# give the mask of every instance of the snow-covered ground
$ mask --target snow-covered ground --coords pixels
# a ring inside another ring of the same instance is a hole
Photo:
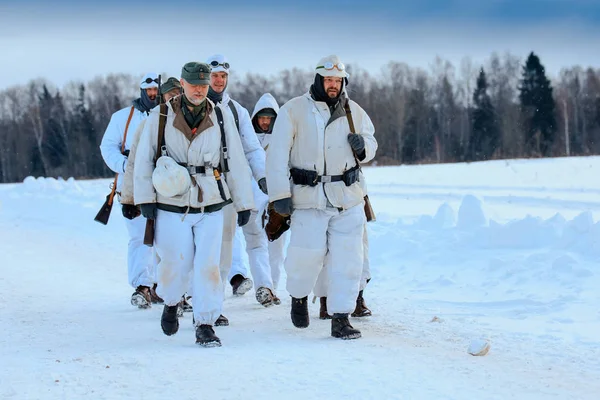
[[[330,322],[318,320],[318,302],[311,305],[311,326],[303,331],[294,328],[289,319],[289,296],[281,289],[282,305],[265,309],[250,294],[235,299],[228,290],[224,310],[232,325],[216,329],[224,347],[207,349],[195,346],[191,315],[185,314],[178,334],[167,338],[160,329],[161,306],[141,311],[128,304],[131,291],[126,282],[126,229],[116,206],[107,227],[92,221],[104,199],[110,180],[82,181],[27,178],[24,183],[0,185],[0,399],[16,399],[236,399],[600,399],[600,157],[585,158],[499,161],[482,163],[370,168],[365,171],[378,221],[369,225],[373,279],[364,294],[374,316],[351,321],[363,334],[362,340],[342,341],[329,337]],[[479,340],[489,341],[491,349],[485,357],[475,357],[466,353],[470,343]]]

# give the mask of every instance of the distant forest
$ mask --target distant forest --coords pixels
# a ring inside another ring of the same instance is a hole
[[[600,69],[576,66],[562,69],[558,77],[547,77],[542,60],[532,52],[524,60],[509,53],[501,54],[493,53],[484,65],[475,65],[470,58],[464,58],[458,67],[438,57],[428,70],[413,67],[401,62],[390,61],[378,75],[372,75],[358,65],[349,65],[349,95],[365,109],[375,125],[379,148],[373,165],[464,162],[512,158],[592,155],[600,153]],[[11,87],[0,92],[0,182],[19,182],[28,176],[91,178],[109,177],[113,174],[105,165],[100,155],[99,144],[112,113],[131,104],[132,100],[139,96],[138,77],[125,74],[111,74],[88,82],[71,82],[60,89],[44,79],[37,79],[24,86]],[[249,74],[239,77],[233,74],[228,85],[229,93],[251,112],[258,98],[267,91],[273,94],[281,105],[291,98],[305,93],[314,79],[314,71],[295,69],[283,70],[276,76]]]

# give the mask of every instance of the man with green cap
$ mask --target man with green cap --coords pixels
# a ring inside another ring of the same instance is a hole
[[[212,328],[221,314],[223,303],[223,293],[219,270],[223,225],[223,207],[231,203],[237,213],[238,225],[246,224],[254,207],[250,172],[234,122],[230,115],[219,109],[206,97],[210,81],[210,68],[206,63],[190,62],[183,66],[180,81],[184,94],[172,99],[163,106],[153,109],[144,127],[137,151],[134,172],[134,198],[146,218],[155,221],[154,246],[160,259],[158,266],[158,292],[165,304],[161,319],[162,330],[167,335],[174,335],[180,326],[177,317],[178,304],[191,283],[194,306],[193,310],[196,329],[196,343],[206,347],[220,346],[221,342]],[[164,137],[158,145],[160,125],[164,127]],[[155,163],[157,152],[161,155]]]

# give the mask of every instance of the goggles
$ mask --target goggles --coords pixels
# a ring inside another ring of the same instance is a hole
[[[339,71],[344,71],[345,69],[345,65],[342,63],[333,64],[332,62],[326,62],[322,65],[320,65],[315,68],[318,69],[322,68],[326,70],[332,70],[335,68]]]
[[[229,69],[230,68],[230,64],[228,62],[220,63],[218,61],[214,60],[210,62],[210,64],[212,67],[216,67],[221,66],[225,68],[225,69]]]
[[[158,79],[147,78],[141,83],[152,84],[150,83],[154,82],[158,84],[159,83]]]

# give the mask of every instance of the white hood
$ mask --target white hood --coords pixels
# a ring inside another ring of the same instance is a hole
[[[264,109],[269,108],[274,110],[277,115],[279,111],[279,107],[275,98],[269,93],[264,93],[259,99],[255,105],[254,110],[251,116],[251,120],[254,121],[256,114],[260,111]],[[270,142],[271,134],[268,134],[257,132],[257,136],[264,150],[266,150]]]

